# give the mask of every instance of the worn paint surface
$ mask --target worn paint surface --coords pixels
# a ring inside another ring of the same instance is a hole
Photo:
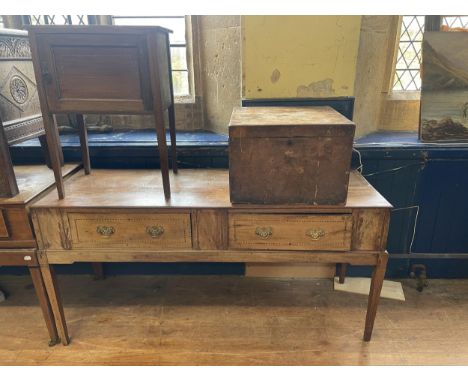
[[[240,16],[200,16],[199,30],[200,34],[201,77],[203,85],[203,95],[205,128],[220,133],[226,134],[229,121],[233,107],[240,105],[241,86],[240,39]]]
[[[361,16],[242,16],[242,95],[246,98],[320,97],[353,96],[360,32]]]

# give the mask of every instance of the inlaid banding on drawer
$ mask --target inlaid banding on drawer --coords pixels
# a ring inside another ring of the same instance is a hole
[[[72,248],[113,247],[145,248],[162,249],[192,249],[190,213],[169,213],[151,214],[135,213],[129,214],[107,213],[67,213],[70,225],[72,244]]]
[[[229,245],[231,249],[296,250],[322,250],[343,251],[350,250],[351,246],[352,220],[352,215],[331,215],[320,214],[315,215],[293,214],[256,214],[234,213],[229,215]]]

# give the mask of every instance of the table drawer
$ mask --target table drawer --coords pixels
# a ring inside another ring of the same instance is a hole
[[[317,250],[340,251],[350,250],[351,246],[352,218],[350,214],[346,215],[318,214],[313,215],[295,214],[256,214],[234,213],[229,215],[229,247],[235,249],[272,250]]]
[[[72,248],[120,247],[166,249],[192,249],[190,213],[160,213],[156,214],[134,213],[67,213],[71,232]]]

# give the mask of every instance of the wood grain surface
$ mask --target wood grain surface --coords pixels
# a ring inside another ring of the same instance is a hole
[[[133,170],[102,170],[86,176],[78,174],[65,183],[70,187],[67,199],[45,198],[30,208],[38,241],[41,269],[54,313],[58,318],[56,323],[63,345],[68,344],[67,327],[58,288],[54,282],[52,265],[57,264],[70,264],[76,262],[229,262],[284,263],[343,263],[376,266],[370,296],[364,341],[370,340],[386,264],[385,237],[388,221],[386,213],[376,215],[374,211],[388,212],[391,206],[358,174],[353,174],[356,196],[367,207],[339,206],[322,207],[304,206],[294,209],[287,205],[240,208],[229,203],[229,189],[226,170],[187,170],[175,176],[173,198],[166,202],[160,182],[154,182],[154,172]],[[370,234],[353,232],[360,229],[371,230]],[[371,219],[376,228],[368,226]]]
[[[342,205],[346,202],[355,124],[330,107],[242,107],[234,108],[229,127],[229,164],[230,200],[234,203],[263,204],[291,204]]]
[[[10,198],[0,198],[0,205],[23,205],[27,203],[49,188],[54,185],[54,174],[46,165],[16,165],[14,168],[19,190],[19,194]],[[78,166],[77,164],[65,164],[62,169],[63,176],[65,177],[77,170]]]
[[[29,206],[36,200],[51,190],[54,184],[54,174],[46,165],[22,165],[18,166],[14,166],[14,169],[19,188],[19,192],[16,196],[9,198],[0,198],[0,249],[23,248],[36,248],[36,242],[30,219],[29,210]],[[80,168],[75,164],[66,164],[63,169],[64,176],[68,176]],[[1,253],[0,255],[0,262],[3,261]]]
[[[345,251],[351,249],[352,220],[351,215],[325,214],[304,215],[300,214],[291,215],[283,214],[250,214],[232,213],[229,217],[230,248],[237,249],[260,249],[283,250],[314,250]],[[261,234],[266,232],[266,236]]]
[[[229,199],[229,177],[228,170],[220,169],[181,169],[177,175],[170,174],[172,195],[170,200],[165,201],[160,173],[150,169],[94,169],[90,175],[85,175],[83,171],[79,172],[65,182],[65,188],[68,194],[64,200],[58,200],[56,193],[50,193],[34,204],[34,209],[49,207],[54,208],[112,207],[119,208],[220,208],[253,209],[258,208],[262,209],[266,206],[247,205],[232,205]],[[353,171],[350,175],[348,198],[341,211],[350,208],[389,208],[393,207],[357,172]],[[268,207],[276,211],[287,210],[319,212],[332,210],[339,211],[341,207],[333,206],[295,205],[288,206],[282,205],[269,205]]]
[[[229,126],[290,126],[294,125],[301,126],[318,126],[347,125],[354,128],[354,123],[332,108],[328,106],[317,106],[313,107],[234,107]],[[314,129],[309,129],[310,133],[314,133]]]
[[[65,196],[60,157],[58,132],[53,116],[58,113],[153,114],[155,123],[165,199],[170,199],[170,188],[164,114],[168,110],[173,159],[176,163],[174,106],[173,90],[171,77],[170,54],[168,34],[172,31],[159,27],[95,26],[69,26],[65,28],[58,26],[29,26],[28,30],[30,38],[31,50],[45,130],[48,150],[56,182],[58,197],[62,200]],[[83,122],[79,117],[80,141],[86,173],[90,172],[89,154]],[[173,170],[177,173],[177,165],[173,164]]]
[[[46,347],[47,335],[29,276],[5,276],[1,278],[2,287],[11,297],[1,304],[0,364],[5,365],[466,365],[468,360],[468,322],[465,317],[468,306],[468,280],[429,280],[430,286],[421,293],[416,290],[416,280],[402,280],[406,302],[381,299],[373,340],[368,343],[362,343],[362,326],[365,316],[366,296],[333,291],[332,280],[306,280],[245,278],[234,276],[119,276],[96,282],[88,275],[59,275],[72,341],[69,346]]]
[[[156,250],[173,249],[192,249],[190,214],[186,213],[162,213],[158,214],[136,213],[117,214],[113,213],[68,213],[71,233],[72,249],[85,248],[152,248]],[[112,230],[107,234],[102,230]]]
[[[248,262],[277,263],[340,263],[345,262],[356,265],[376,265],[379,253],[374,251],[362,252],[305,251],[265,250],[162,250],[123,248],[118,249],[110,247],[106,248],[80,249],[49,249],[45,252],[40,251],[50,264],[71,264],[75,262]]]

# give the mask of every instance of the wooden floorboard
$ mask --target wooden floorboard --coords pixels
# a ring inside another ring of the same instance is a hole
[[[415,280],[404,280],[405,302],[382,299],[378,313],[371,343],[362,342],[367,296],[332,291],[332,280],[299,280],[248,278],[229,276],[118,276],[96,281],[87,275],[73,276],[59,276],[72,343],[67,347],[60,345],[51,348],[47,347],[47,332],[28,276],[1,276],[0,286],[10,294],[8,300],[0,304],[0,364],[5,365],[440,365],[468,365],[468,280],[429,280],[430,286],[421,293],[415,291]]]

